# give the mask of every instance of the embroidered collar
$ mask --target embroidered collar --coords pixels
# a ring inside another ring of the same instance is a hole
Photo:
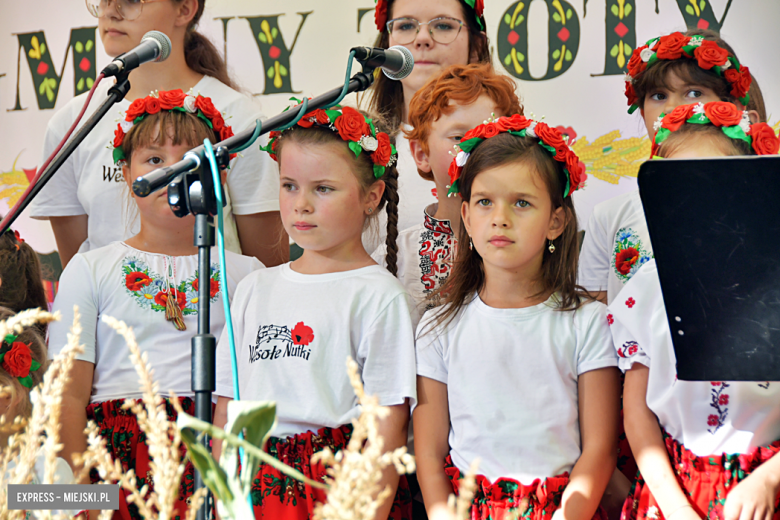
[[[429,214],[428,208],[435,210],[438,204],[434,203],[424,209],[424,227],[429,230],[439,233],[443,233],[455,236],[449,219],[442,219],[440,220]]]

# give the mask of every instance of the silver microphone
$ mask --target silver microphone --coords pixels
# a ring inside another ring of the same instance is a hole
[[[381,67],[385,75],[392,80],[400,80],[405,78],[411,74],[414,66],[414,59],[410,51],[405,46],[394,46],[387,49],[364,47],[356,47],[350,50],[355,51],[355,58],[364,65],[375,68]]]
[[[160,62],[165,60],[170,55],[171,45],[171,41],[164,33],[157,31],[149,31],[143,36],[140,44],[130,51],[119,56],[112,61],[108,66],[103,69],[102,74],[106,77],[114,76],[124,71],[126,72],[134,69],[146,62]]]

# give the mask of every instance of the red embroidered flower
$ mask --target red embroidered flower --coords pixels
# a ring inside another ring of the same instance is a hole
[[[147,275],[145,273],[136,271],[137,272],[132,272],[126,275],[126,286],[129,290],[133,291],[137,291],[151,283],[152,279]]]
[[[149,95],[144,101],[145,105],[145,109],[146,113],[150,114],[150,115],[158,113],[161,109],[161,105],[160,100]]]
[[[176,107],[182,107],[186,96],[184,92],[180,89],[176,89],[169,91],[160,91],[158,92],[161,108],[164,110],[170,110]]]
[[[392,153],[392,147],[389,135],[383,132],[378,132],[376,138],[378,143],[377,150],[372,153],[371,156],[374,163],[381,166],[386,166],[390,160]]]
[[[564,141],[561,133],[555,129],[550,127],[546,123],[540,122],[534,127],[534,132],[544,144],[553,147],[556,151],[554,158],[557,162],[563,160],[569,150]]]
[[[683,53],[683,46],[687,44],[690,39],[679,32],[676,32],[669,35],[661,37],[656,52],[658,59],[673,60],[681,58]]]
[[[614,322],[614,318],[612,314],[609,314],[608,313],[607,318],[608,325],[612,325]]]
[[[213,298],[219,291],[219,281],[212,279],[210,281],[210,298]],[[197,292],[199,289],[199,280],[197,277],[192,283],[193,290]]]
[[[663,128],[669,129],[671,131],[677,131],[693,114],[694,105],[679,105],[670,113],[664,116],[662,122]]]
[[[338,131],[341,138],[345,141],[349,141],[358,142],[363,135],[371,135],[371,131],[369,126],[366,122],[364,117],[361,113],[354,109],[349,107],[342,108],[342,115],[337,118],[334,125]]]
[[[155,296],[154,300],[156,304],[165,307],[167,303],[169,297],[169,290],[160,290]],[[175,293],[176,298],[176,302],[179,307],[183,309],[186,305],[186,296],[184,292],[171,289],[170,293]]]
[[[200,109],[203,114],[208,118],[212,120],[218,115],[220,115],[219,111],[215,108],[210,98],[198,96],[195,101],[196,108]]]
[[[292,340],[294,344],[299,345],[307,346],[314,338],[313,330],[302,322],[298,322],[291,332]]]
[[[721,382],[711,382],[711,385],[714,386],[720,386],[721,384]]]
[[[11,348],[4,356],[2,366],[11,376],[24,378],[28,376],[32,362],[32,355],[29,346],[22,342],[16,341],[12,343]]]
[[[387,0],[378,0],[375,10],[375,21],[377,29],[381,32],[385,30],[385,28],[387,21]]]
[[[708,418],[708,426],[709,426],[713,427],[718,425],[719,423],[719,419],[717,415],[711,414]]]
[[[757,155],[770,155],[777,154],[780,148],[780,141],[770,126],[765,123],[758,123],[751,125],[750,135],[752,139],[752,147]]]
[[[724,72],[724,78],[731,84],[732,88],[730,94],[737,99],[741,99],[745,97],[749,90],[752,80],[748,67],[744,66],[740,66],[740,70],[738,72],[733,66]]]
[[[628,349],[628,353],[629,355],[633,355],[637,353],[638,349],[638,348],[635,344]]]
[[[715,101],[704,104],[704,111],[705,115],[714,125],[723,127],[738,125],[742,119],[742,112],[733,103],[720,101]]]
[[[126,113],[126,121],[134,121],[138,117],[144,115],[146,112],[146,106],[145,101],[142,97],[133,101],[130,105]]]
[[[505,132],[510,130],[515,131],[519,131],[528,127],[529,127],[532,121],[519,114],[515,114],[510,117],[502,117],[495,123],[500,131]]]
[[[718,46],[714,41],[704,40],[701,45],[694,50],[694,56],[697,60],[699,67],[703,69],[708,70],[715,66],[721,66],[728,60],[728,51]]]
[[[117,124],[117,128],[115,131],[115,137],[113,143],[113,147],[116,148],[121,147],[122,145],[125,134],[121,127],[121,125]]]
[[[622,275],[628,275],[634,265],[638,260],[640,255],[639,251],[633,247],[629,247],[620,251],[616,256],[615,262],[616,268]]]
[[[728,394],[724,394],[719,397],[719,405],[728,405],[729,403],[729,396]]]
[[[627,307],[632,308],[636,303],[636,301],[631,297],[629,297],[626,301],[625,303]]]

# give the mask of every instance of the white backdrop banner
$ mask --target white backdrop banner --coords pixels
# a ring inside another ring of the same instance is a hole
[[[526,109],[554,126],[564,126],[575,140],[574,146],[590,169],[587,187],[574,197],[583,224],[596,203],[634,188],[639,162],[649,154],[649,144],[640,115],[627,116],[623,74],[632,50],[654,36],[697,26],[720,31],[762,87],[771,124],[777,121],[771,114],[780,101],[780,70],[774,36],[780,21],[780,2],[775,0],[486,0],[485,15],[495,66],[514,77]],[[98,71],[109,63],[96,30],[97,23],[80,0],[3,0],[0,21],[0,211],[4,213],[18,199],[41,162],[42,141],[49,118],[71,98],[90,89]],[[315,96],[343,82],[349,47],[372,44],[376,37],[372,0],[208,0],[200,28],[225,54],[229,68],[244,90],[257,99],[267,117],[282,111],[293,95]],[[49,224],[22,216],[15,226],[37,251],[47,254],[56,248]]]

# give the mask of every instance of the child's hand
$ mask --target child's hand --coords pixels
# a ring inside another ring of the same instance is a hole
[[[777,493],[776,487],[761,473],[755,472],[737,485],[728,495],[724,507],[725,520],[771,520],[774,510]]]

